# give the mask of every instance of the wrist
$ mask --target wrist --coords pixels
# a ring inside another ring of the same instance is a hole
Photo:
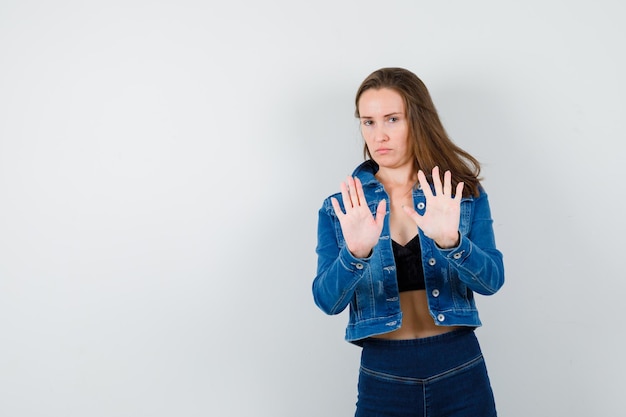
[[[359,249],[353,250],[349,248],[348,249],[350,253],[350,254],[356,258],[366,258],[370,257],[372,253],[372,249]]]
[[[458,231],[454,237],[453,237],[436,240],[435,239],[435,244],[441,249],[450,249],[454,248],[458,246],[460,242],[460,234]]]

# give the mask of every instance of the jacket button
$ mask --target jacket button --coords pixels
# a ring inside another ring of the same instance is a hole
[[[359,270],[363,269],[363,267],[364,267],[362,263],[358,263],[356,264],[355,265],[356,269],[360,269]]]
[[[443,314],[439,314],[437,317],[437,319],[440,323],[441,322],[445,321],[445,316]]]
[[[453,257],[453,258],[457,260],[461,258],[462,254],[461,252],[458,252],[454,254]]]
[[[425,208],[425,204],[423,202],[419,202],[417,205],[417,207],[419,210],[423,210]]]
[[[433,297],[438,297],[440,293],[438,289],[434,289],[432,292]]]
[[[428,263],[430,266],[434,266],[436,264],[436,260],[434,258],[430,258],[428,261]]]

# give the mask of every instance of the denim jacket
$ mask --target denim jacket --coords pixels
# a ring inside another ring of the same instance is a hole
[[[348,250],[343,237],[340,224],[331,204],[331,196],[325,200],[319,212],[317,253],[318,257],[317,274],[313,282],[313,294],[316,305],[327,314],[339,314],[350,304],[349,322],[346,329],[345,340],[357,344],[362,339],[375,335],[386,333],[400,328],[402,321],[395,265],[390,235],[388,210],[378,243],[368,258],[355,258]],[[436,325],[477,327],[481,325],[474,299],[474,292],[485,295],[492,295],[504,284],[504,272],[502,254],[496,247],[489,204],[486,192],[481,188],[479,197],[462,198],[459,230],[460,240],[457,247],[450,249],[441,249],[419,229],[419,237],[422,250],[422,260],[429,311]],[[390,200],[383,186],[375,177],[378,167],[374,161],[368,160],[361,164],[352,174],[361,180],[368,205],[374,216],[380,199]],[[426,201],[423,191],[419,187],[413,191],[414,208],[420,214],[425,213]],[[343,209],[341,194],[334,194]]]

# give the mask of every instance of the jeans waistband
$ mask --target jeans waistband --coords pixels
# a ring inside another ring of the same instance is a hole
[[[482,356],[478,341],[472,328],[463,328],[432,337],[404,340],[392,340],[371,338],[364,341],[361,359],[361,366],[373,371],[401,377],[425,379],[448,371]]]
[[[423,346],[445,342],[474,332],[474,327],[465,327],[459,329],[433,336],[423,338],[407,339],[402,339],[396,340],[392,339],[370,338],[363,340],[363,346],[367,345],[374,346],[391,346],[389,347],[397,346],[401,347],[406,346]]]

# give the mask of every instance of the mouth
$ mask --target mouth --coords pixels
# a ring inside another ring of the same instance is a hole
[[[375,151],[378,154],[386,154],[390,152],[392,150],[388,148],[380,148]]]

